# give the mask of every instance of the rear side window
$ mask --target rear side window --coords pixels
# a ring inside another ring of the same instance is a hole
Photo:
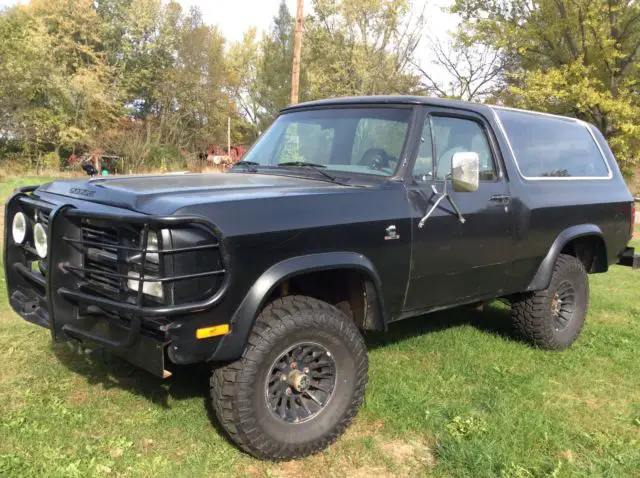
[[[497,108],[496,112],[500,119],[511,144],[520,171],[525,178],[561,178],[565,177],[588,178],[607,178],[610,174],[602,154],[591,134],[583,124],[572,120]]]

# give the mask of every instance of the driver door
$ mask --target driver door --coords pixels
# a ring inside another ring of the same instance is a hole
[[[411,268],[404,310],[408,311],[446,306],[499,295],[508,288],[510,268],[514,250],[511,204],[508,184],[490,127],[483,118],[472,113],[462,115],[442,109],[428,109],[423,127],[422,142],[413,170],[413,181],[408,188],[411,207],[413,236]],[[476,152],[480,159],[480,182],[475,192],[453,192],[450,177],[452,155],[458,152]],[[447,200],[442,201],[421,228],[417,225],[438,198],[433,189],[443,192],[445,183],[450,196],[466,220],[463,224]]]

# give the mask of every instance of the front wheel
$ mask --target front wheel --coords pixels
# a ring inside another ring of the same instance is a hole
[[[551,350],[559,350],[569,347],[577,338],[584,324],[589,302],[589,288],[588,277],[582,262],[570,255],[560,254],[556,262],[552,275],[551,281],[547,289],[523,294],[515,299],[512,304],[512,321],[521,338],[538,347]]]
[[[211,380],[211,394],[213,407],[220,423],[235,443],[253,456],[264,459],[281,460],[307,456],[325,448],[339,437],[351,422],[361,405],[367,380],[368,366],[367,351],[362,337],[354,323],[337,309],[326,303],[308,297],[290,296],[275,301],[264,309],[257,320],[242,357],[237,361],[214,371]]]

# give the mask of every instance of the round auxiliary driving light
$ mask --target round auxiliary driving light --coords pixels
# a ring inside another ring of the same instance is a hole
[[[25,239],[27,231],[27,223],[26,216],[21,212],[17,212],[13,218],[12,225],[12,237],[14,242],[18,244],[22,244]]]
[[[43,225],[40,223],[36,223],[33,230],[33,236],[34,246],[39,257],[43,259],[46,258],[48,250],[47,235]]]

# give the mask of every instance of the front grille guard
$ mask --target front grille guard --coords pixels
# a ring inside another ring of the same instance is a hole
[[[43,276],[34,272],[22,264],[14,264],[14,270],[34,285],[44,289],[47,301],[50,305],[49,320],[55,336],[56,332],[55,305],[61,299],[76,304],[95,306],[106,311],[130,318],[129,330],[126,337],[113,340],[95,334],[80,325],[83,320],[77,320],[79,326],[73,325],[73,321],[65,323],[60,329],[67,335],[84,340],[89,340],[110,348],[123,349],[128,348],[135,344],[141,331],[142,319],[175,316],[206,310],[212,307],[221,300],[228,286],[229,280],[227,265],[229,261],[225,251],[221,231],[203,216],[154,216],[126,212],[114,213],[92,210],[80,210],[69,203],[56,207],[27,195],[36,188],[26,187],[18,189],[7,205],[7,211],[13,201],[49,212],[48,221],[49,255],[47,259],[46,269],[50,273]],[[85,272],[108,274],[119,279],[130,279],[127,275],[102,271],[96,271],[58,260],[53,242],[60,240],[74,247],[91,247],[92,242],[57,234],[60,224],[64,219],[71,220],[88,219],[130,224],[141,228],[142,235],[139,247],[116,245],[110,247],[140,253],[140,277],[136,278],[138,285],[135,304],[124,303],[104,297],[80,291],[74,287],[54,285],[54,276],[62,274],[73,274],[78,281]],[[174,282],[208,276],[223,276],[220,286],[212,295],[201,301],[177,305],[143,306],[143,293],[146,258],[148,252],[159,255],[202,250],[202,249],[219,248],[222,268],[211,271],[149,279],[146,282]],[[149,231],[153,228],[167,228],[198,225],[204,227],[217,242],[216,244],[154,250],[147,250],[146,245]]]
[[[112,311],[144,317],[156,317],[183,314],[210,308],[220,300],[228,284],[227,261],[221,241],[221,232],[205,218],[198,216],[152,216],[128,214],[116,214],[94,211],[87,211],[63,206],[60,215],[69,219],[89,219],[105,221],[115,221],[139,226],[142,232],[140,247],[118,245],[108,246],[114,249],[140,253],[140,276],[135,280],[139,283],[136,295],[136,304],[129,304],[63,287],[57,289],[57,293],[68,300],[88,303]],[[224,276],[220,287],[212,296],[200,302],[176,305],[167,305],[151,307],[143,306],[143,288],[145,282],[158,282],[167,283],[209,276],[220,276]],[[219,249],[223,268],[210,271],[149,279],[145,279],[146,257],[148,253],[161,255],[195,251],[214,248]],[[169,228],[187,225],[201,225],[219,242],[213,244],[179,248],[170,248],[146,249],[149,230],[153,228]],[[132,279],[128,275],[87,268],[66,263],[58,264],[64,270],[80,273],[90,273],[99,274],[119,279]],[[100,245],[90,241],[63,236],[62,240],[75,246],[88,247]],[[52,221],[58,221],[57,213]],[[51,230],[55,231],[55,225]]]

